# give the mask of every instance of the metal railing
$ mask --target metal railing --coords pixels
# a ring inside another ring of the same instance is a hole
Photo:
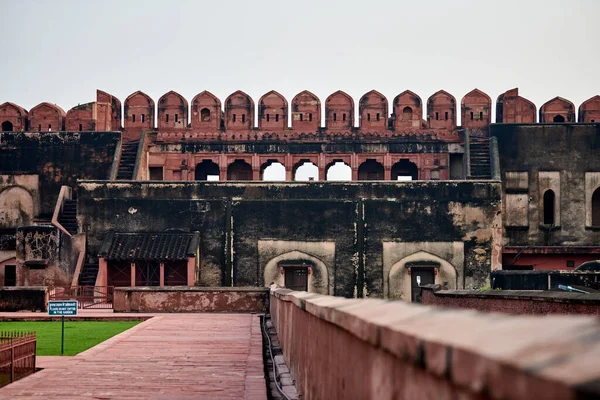
[[[77,300],[79,309],[113,309],[113,300],[114,286],[54,286],[49,289],[49,300]]]
[[[8,331],[2,331],[0,334],[0,387],[13,382],[18,379],[22,378],[35,372],[36,368],[36,336],[35,332]]]

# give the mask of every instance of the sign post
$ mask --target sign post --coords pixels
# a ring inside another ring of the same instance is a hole
[[[78,309],[78,302],[75,300],[69,300],[65,301],[48,301],[48,316],[61,316],[61,355],[65,354],[64,353],[64,315],[72,316],[76,316]]]

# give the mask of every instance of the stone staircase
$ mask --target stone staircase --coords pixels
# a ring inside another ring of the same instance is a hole
[[[96,281],[98,273],[98,264],[84,264],[82,271],[81,270],[78,285],[81,286],[95,286]]]
[[[491,179],[491,165],[490,142],[488,138],[482,138],[470,137],[469,147],[470,153],[470,179]]]
[[[122,147],[120,160],[116,178],[118,180],[134,180],[134,170],[137,157],[137,153],[139,144],[139,140],[131,140],[124,143]]]
[[[78,233],[77,212],[77,200],[65,200],[63,206],[62,212],[60,214],[59,219],[59,223],[72,235]]]

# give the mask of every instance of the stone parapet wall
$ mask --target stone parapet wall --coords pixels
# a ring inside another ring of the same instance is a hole
[[[209,288],[193,287],[119,287],[114,290],[113,308],[115,312],[262,312],[266,312],[268,305],[268,288],[221,288],[213,287]]]
[[[48,302],[48,291],[46,287],[28,286],[30,287],[4,287],[0,288],[0,312],[15,311],[46,311]]]
[[[499,291],[489,290],[484,291],[470,290],[439,290],[438,285],[429,285],[422,288],[422,303],[427,305],[440,306],[452,308],[464,308],[490,312],[503,312],[515,314],[533,314],[537,315],[550,314],[586,314],[600,317],[600,294],[587,294],[558,291],[535,291],[503,290]]]
[[[597,398],[600,394],[597,384],[600,373],[600,343],[596,339],[600,333],[600,325],[597,319],[588,317],[560,316],[545,317],[504,315],[461,310],[446,310],[402,302],[389,302],[373,299],[349,299],[277,289],[271,291],[270,310],[287,363],[296,378],[298,390],[306,399],[415,399],[426,398],[455,399],[556,399]]]

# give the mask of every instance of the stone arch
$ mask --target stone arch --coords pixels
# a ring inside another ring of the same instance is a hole
[[[359,102],[359,111],[360,119],[359,124],[362,129],[376,128],[377,129],[387,129],[388,111],[388,101],[384,95],[375,90],[372,90],[362,96]]]
[[[540,123],[567,122],[575,122],[575,107],[573,103],[568,100],[561,97],[556,97],[541,106],[539,112]]]
[[[310,131],[315,131],[320,127],[321,119],[321,103],[318,97],[309,91],[305,90],[295,96],[292,101],[292,129]]]
[[[207,181],[210,180],[219,180],[220,174],[220,169],[218,165],[214,161],[210,160],[204,160],[197,164],[195,168],[195,180]]]
[[[60,131],[64,130],[64,126],[66,114],[64,110],[56,104],[52,104],[47,102],[44,102],[37,105],[29,111],[30,129],[32,131],[44,132],[49,131]]]
[[[232,162],[228,165],[227,172],[227,180],[242,181],[248,181],[252,180],[253,171],[251,165],[243,160],[239,159]]]
[[[427,111],[429,127],[435,129],[442,129],[453,130],[456,126],[456,98],[444,90],[440,90],[432,95],[427,101]]]
[[[10,131],[23,131],[27,130],[27,122],[28,112],[21,107],[13,103],[6,102],[0,105],[0,121],[4,121],[3,124],[3,131],[9,131],[7,128],[10,128]],[[5,126],[4,122],[9,122],[12,126],[6,124]]]
[[[221,103],[219,99],[211,93],[207,91],[203,91],[194,97],[192,101],[191,118],[191,129],[205,129],[216,130],[221,127],[222,115]]]
[[[326,165],[325,170],[325,176],[327,181],[352,181],[352,170],[350,164],[341,159],[337,159]]]
[[[403,180],[401,181],[412,180],[419,180],[418,173],[419,175],[418,167],[416,164],[407,159],[402,159],[394,164],[391,169],[391,179],[394,181]]]
[[[555,192],[551,189],[549,189],[544,192],[543,197],[543,225],[555,225],[555,217],[556,199]]]
[[[3,124],[1,126],[2,132],[12,132],[14,128],[13,125],[14,124],[10,121],[7,120],[1,123]]]
[[[282,254],[273,258],[267,262],[263,269],[264,285],[268,287],[273,283],[284,286],[284,277],[279,270],[279,263],[285,261],[306,261],[312,264],[314,268],[312,272],[308,277],[308,292],[311,292],[325,295],[329,294],[329,280],[328,267],[321,259],[298,250],[294,250]]]
[[[154,122],[155,104],[151,97],[141,91],[137,91],[126,97],[124,104],[124,124],[125,129],[129,128],[150,129],[154,129]]]
[[[239,90],[229,95],[225,102],[225,123],[226,129],[237,130],[251,130],[254,126],[254,103],[251,97],[242,91]]]
[[[284,96],[274,90],[272,90],[262,96],[259,101],[258,118],[258,127],[261,129],[286,129],[288,126],[288,103]]]
[[[384,172],[384,168],[383,164],[378,161],[374,159],[368,159],[359,165],[358,172],[358,180],[385,180]]]
[[[9,186],[0,191],[0,227],[11,227],[26,226],[31,224],[34,216],[34,202],[31,193],[26,189],[20,186]]]
[[[340,90],[338,90],[327,98],[325,103],[326,123],[326,128],[331,129],[349,129],[354,126],[354,110],[355,106],[352,97],[346,93]]]
[[[474,89],[464,96],[461,101],[461,125],[468,128],[487,128],[491,122],[492,99],[487,94],[478,89]]]
[[[159,98],[158,103],[158,129],[183,129],[187,127],[188,115],[188,102],[183,96],[176,92],[171,90]]]
[[[423,107],[421,98],[416,94],[409,90],[405,90],[405,91],[396,96],[393,101],[393,110],[394,128],[399,130],[404,129],[421,128],[422,123]],[[406,119],[405,117],[410,115],[405,114],[406,107],[411,110],[410,119]]]
[[[596,123],[600,122],[600,95],[596,95],[582,103],[579,108],[579,112],[578,121],[581,123]]]
[[[386,297],[391,298],[400,298],[404,300],[410,300],[411,286],[411,281],[406,264],[416,262],[431,262],[439,265],[439,269],[437,275],[435,275],[435,283],[440,284],[447,282],[448,289],[457,289],[458,285],[458,274],[456,266],[444,259],[432,253],[422,250],[420,250],[409,255],[396,262],[391,268],[389,274],[386,278],[388,280]]]

